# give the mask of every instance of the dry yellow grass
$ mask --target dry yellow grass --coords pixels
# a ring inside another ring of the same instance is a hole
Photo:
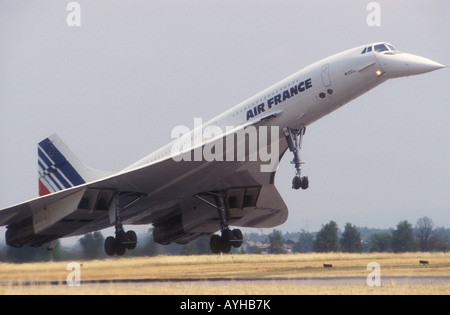
[[[399,285],[394,283],[390,285],[378,287],[369,287],[365,285],[321,286],[302,285],[298,286],[294,285],[241,285],[211,286],[171,285],[132,287],[118,287],[86,286],[71,288],[62,286],[16,287],[0,287],[0,295],[111,295],[220,295],[329,295],[450,295],[450,284],[428,285]]]
[[[366,266],[369,262],[376,262],[380,264],[384,276],[450,276],[450,254],[436,253],[377,254],[354,254],[332,253],[328,254],[265,255],[234,255],[212,256],[165,256],[149,258],[129,258],[87,261],[82,261],[82,280],[113,279],[194,279],[222,278],[299,277],[367,276]],[[66,270],[67,262],[46,262],[27,264],[0,264],[0,281],[64,281],[68,274]],[[427,269],[420,265],[419,260],[430,260],[430,265]],[[331,271],[323,269],[323,263],[334,264]]]
[[[368,263],[375,262],[380,263],[382,276],[450,276],[450,254],[438,253],[372,254],[354,254],[333,253],[327,254],[263,255],[184,256],[165,256],[150,258],[126,258],[78,262],[82,264],[81,275],[83,281],[121,279],[199,279],[222,278],[307,277],[338,277],[359,276],[366,277],[369,273],[366,269]],[[226,294],[230,291],[234,294],[351,294],[355,292],[359,294],[402,294],[416,292],[420,294],[450,294],[450,285],[423,286],[415,285],[402,286],[393,284],[378,292],[376,288],[348,285],[336,287],[318,286],[296,286],[284,285],[280,286],[268,284],[263,286],[249,285],[210,285],[206,289],[198,286],[168,285],[114,288],[95,286],[76,288],[42,286],[33,291],[33,287],[0,286],[0,294],[12,294],[45,293],[47,289],[56,294],[108,294],[112,293],[167,294]],[[69,272],[66,270],[67,262],[49,262],[47,263],[19,264],[0,264],[0,282],[8,282],[65,281]],[[419,260],[428,260],[431,266],[424,268],[419,264]],[[333,264],[333,270],[324,270],[323,263]]]

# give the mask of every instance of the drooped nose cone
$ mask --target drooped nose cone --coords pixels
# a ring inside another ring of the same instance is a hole
[[[432,60],[422,57],[406,53],[383,53],[378,55],[378,59],[380,64],[384,71],[386,76],[391,77],[401,77],[408,76],[417,75],[437,70],[445,67],[445,66]]]

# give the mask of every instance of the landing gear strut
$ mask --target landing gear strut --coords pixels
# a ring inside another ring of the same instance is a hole
[[[194,196],[200,200],[217,209],[219,214],[220,224],[221,236],[217,235],[213,235],[211,238],[210,243],[211,252],[215,254],[224,253],[229,253],[232,247],[237,248],[241,248],[243,241],[243,235],[241,230],[237,229],[231,230],[228,225],[227,214],[227,206],[225,198],[225,193],[221,191],[217,192],[208,192],[207,194],[215,197],[216,204],[214,204],[205,199],[199,195]]]
[[[104,247],[105,251],[108,256],[112,256],[116,255],[120,256],[124,255],[127,249],[132,250],[136,248],[137,244],[137,236],[135,232],[130,230],[126,232],[123,228],[121,215],[121,211],[125,210],[143,198],[145,196],[142,194],[128,193],[123,193],[117,192],[114,197],[115,205],[115,237],[111,236],[105,239]],[[131,200],[127,204],[123,205],[121,204],[121,200]]]
[[[291,163],[295,165],[296,173],[295,177],[293,179],[292,184],[292,188],[297,190],[301,188],[304,190],[308,189],[309,185],[309,180],[307,176],[301,177],[301,166],[306,163],[300,159],[300,151],[304,134],[306,130],[306,126],[301,129],[297,129],[285,128],[284,131],[287,142],[289,146],[290,151],[294,154],[294,158]]]

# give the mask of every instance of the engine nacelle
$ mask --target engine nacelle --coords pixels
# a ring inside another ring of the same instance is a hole
[[[6,241],[7,245],[12,247],[19,248],[23,246],[31,239],[35,237],[32,218],[31,217],[18,223],[13,224],[8,226],[5,236]]]
[[[58,235],[48,235],[50,234],[42,235],[36,235],[34,228],[33,218],[30,217],[19,222],[8,226],[5,236],[6,244],[12,247],[16,248],[20,248],[26,245],[37,247],[41,246],[56,239],[58,239]]]

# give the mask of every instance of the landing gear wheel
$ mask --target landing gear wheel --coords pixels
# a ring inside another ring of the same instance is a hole
[[[228,225],[228,217],[229,205],[227,200],[227,196],[226,192],[222,191],[212,191],[205,194],[210,196],[214,196],[216,201],[216,205],[205,199],[200,195],[195,195],[196,198],[217,209],[220,222],[221,236],[213,235],[210,240],[210,246],[211,252],[215,254],[221,253],[229,253],[232,247],[238,248],[242,246],[243,239],[243,235],[241,231],[237,229],[231,231]]]
[[[298,190],[300,189],[302,182],[301,178],[299,176],[295,176],[293,179],[292,186],[293,189]]]
[[[232,247],[237,248],[241,248],[243,241],[243,236],[242,232],[238,229],[232,231],[228,229],[228,230],[223,231],[222,236],[216,235],[211,236],[210,244],[211,252],[214,254],[225,253],[229,253]]]
[[[106,254],[109,256],[119,255],[120,256],[124,255],[127,249],[132,250],[136,248],[137,244],[137,236],[135,232],[131,231],[125,232],[123,228],[122,220],[121,215],[121,211],[127,209],[140,200],[145,197],[145,194],[138,193],[116,192],[114,196],[115,202],[115,237],[109,237],[105,240],[104,247]],[[121,204],[121,198],[124,198],[128,203],[123,206],[123,200]]]
[[[298,190],[301,188],[304,190],[308,189],[309,187],[309,180],[307,176],[303,177],[297,176],[293,178],[292,188]]]
[[[210,243],[210,247],[212,254],[229,253],[231,250],[231,244],[227,236],[222,235],[222,236],[217,235],[213,235],[211,238]]]
[[[229,236],[228,237],[227,233],[223,233],[221,237],[221,252],[225,254],[230,253],[232,245],[231,244]]]
[[[137,244],[137,236],[135,232],[131,230],[126,232],[126,236],[127,242],[126,249],[130,250],[134,250],[136,248]]]
[[[111,237],[107,237],[104,244],[105,253],[109,256],[114,256],[116,253],[115,246],[116,248],[116,242],[115,238],[110,236]]]
[[[218,235],[214,235],[211,237],[210,244],[210,248],[212,253],[215,254],[219,254],[221,251],[221,237]]]
[[[115,243],[116,241],[115,247],[116,253],[118,256],[122,256],[125,254],[127,247],[126,245],[127,239],[126,233],[122,230],[123,231],[118,231],[116,232]]]
[[[300,153],[303,137],[306,130],[306,126],[301,129],[294,129],[286,128],[284,129],[285,137],[289,147],[290,151],[293,153],[294,157],[293,161],[291,163],[295,165],[296,175],[293,179],[292,184],[292,188],[297,190],[301,188],[305,191],[309,186],[309,182],[308,177],[301,177],[302,171],[302,165],[306,163],[301,160]]]
[[[307,176],[303,177],[302,178],[301,185],[300,187],[304,190],[308,189],[309,187],[309,180]]]
[[[232,232],[234,237],[234,239],[231,244],[234,248],[240,248],[242,246],[243,240],[243,235],[242,231],[238,229],[234,229]]]
[[[123,256],[125,253],[127,248],[126,245],[125,245],[121,243],[116,241],[116,254],[119,256]]]

